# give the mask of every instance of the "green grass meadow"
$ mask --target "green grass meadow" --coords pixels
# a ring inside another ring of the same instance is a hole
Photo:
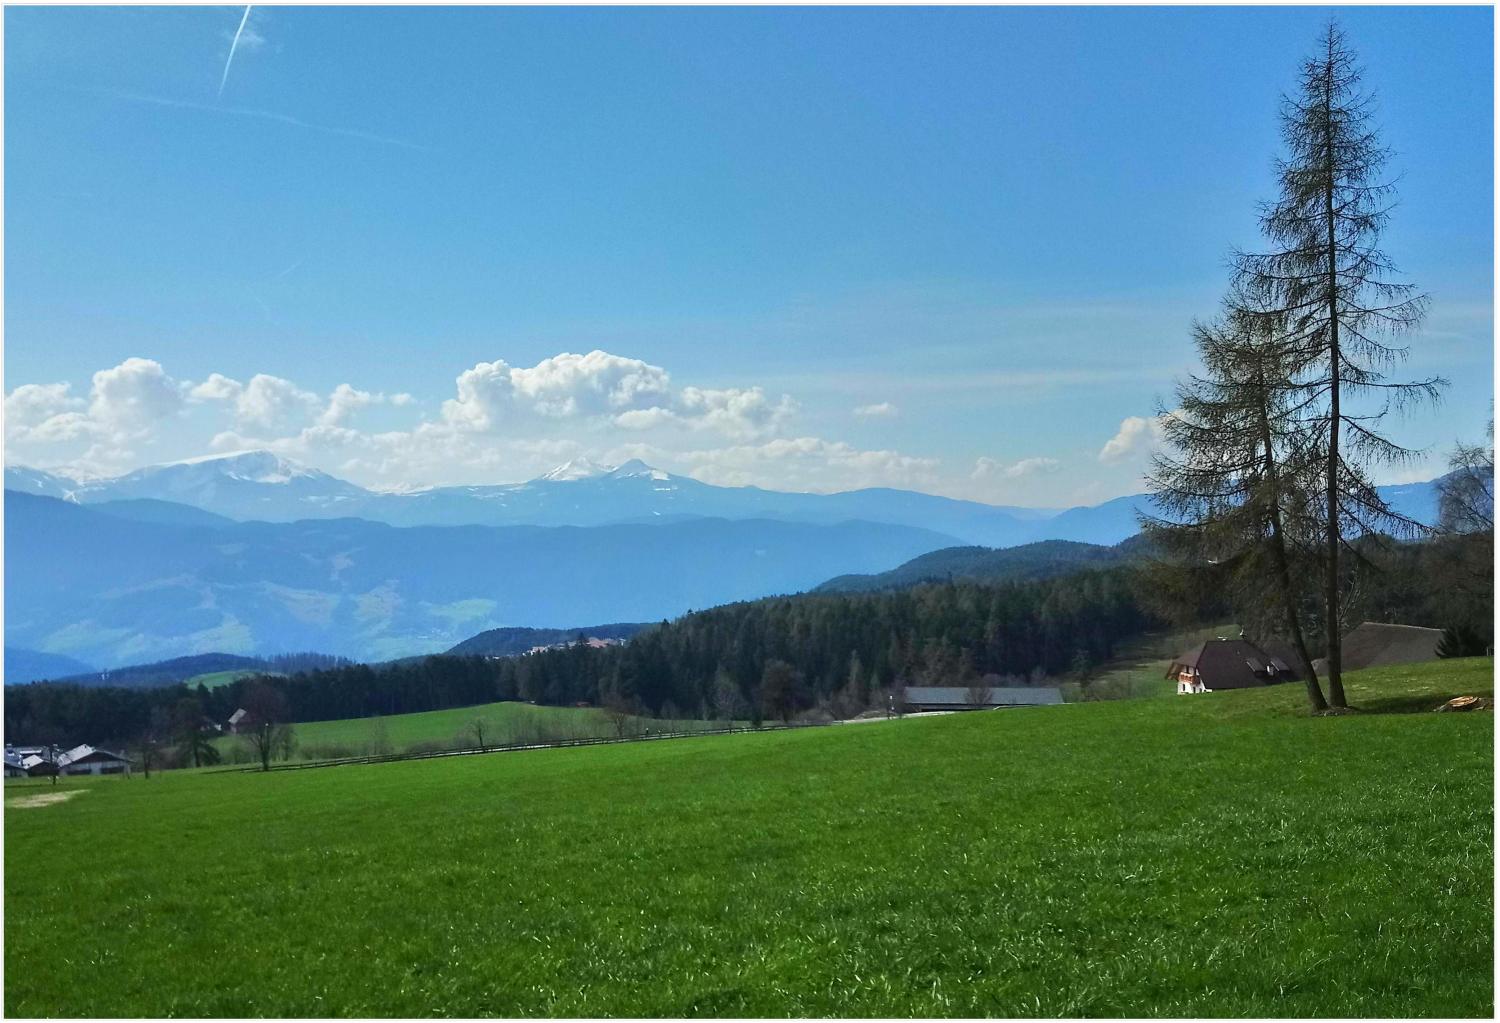
[[[226,685],[243,678],[255,677],[267,673],[263,671],[244,669],[232,669],[223,671],[201,674],[187,679],[184,684],[191,688],[201,685],[210,690]]]
[[[1302,687],[1077,704],[764,733],[263,774],[189,772],[62,783],[80,794],[54,806],[15,806],[34,789],[6,788],[5,1013],[14,1016],[709,1016],[1485,1016],[1493,1010],[1493,715],[1426,713],[1450,695],[1492,693],[1493,661],[1476,658],[1351,675],[1350,695],[1366,712],[1313,719],[1302,710]]]
[[[371,746],[382,740],[391,752],[399,752],[416,745],[450,748],[475,744],[471,727],[475,720],[485,721],[485,745],[608,735],[615,731],[604,710],[592,708],[566,708],[539,706],[518,702],[500,702],[482,705],[400,715],[299,723],[294,726],[296,744],[293,759],[321,759],[325,757],[355,756],[374,751]],[[233,760],[244,744],[235,736],[222,736],[214,741],[228,760]]]

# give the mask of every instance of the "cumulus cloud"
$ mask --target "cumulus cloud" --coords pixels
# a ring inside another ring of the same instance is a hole
[[[320,423],[326,426],[339,426],[348,422],[356,412],[373,404],[383,401],[385,396],[357,389],[346,383],[338,385],[330,396],[328,403],[321,416]]]
[[[188,393],[190,400],[204,402],[216,401],[223,402],[235,402],[245,390],[241,383],[217,373],[211,373],[207,379],[197,385],[190,388]]]
[[[1000,479],[1015,479],[1058,471],[1062,465],[1057,459],[1046,457],[1035,457],[1022,459],[1013,463],[1005,463],[987,456],[983,456],[977,459],[970,477],[975,480]]]
[[[457,397],[443,402],[442,415],[446,421],[461,429],[479,431],[494,429],[505,420],[511,408],[514,389],[511,377],[511,368],[502,359],[487,363],[481,363],[461,373],[456,379]]]
[[[853,413],[857,418],[867,419],[876,418],[894,418],[900,413],[895,405],[889,402],[876,403],[864,405],[854,408]]]
[[[717,430],[732,438],[751,439],[776,431],[795,411],[796,405],[787,395],[773,401],[761,387],[709,389],[688,386],[674,392],[667,370],[642,361],[595,350],[585,355],[565,353],[545,359],[532,367],[514,367],[502,360],[479,363],[456,378],[456,397],[442,403],[442,420],[459,430],[490,433],[528,419],[573,420],[598,419],[634,431],[671,427]]]
[[[5,434],[8,442],[15,443],[68,439],[83,435],[89,421],[80,411],[86,404],[84,400],[71,394],[71,385],[67,383],[50,384],[27,384],[15,388],[5,399]]]
[[[515,393],[530,403],[539,414],[558,417],[613,413],[662,405],[670,396],[670,379],[666,370],[637,359],[621,357],[595,349],[586,355],[563,353],[543,360],[534,367],[512,369],[510,376]]]
[[[831,490],[870,486],[930,486],[939,463],[890,450],[865,450],[837,440],[786,435],[798,409],[793,399],[758,386],[715,388],[676,384],[663,367],[597,350],[582,355],[563,353],[521,368],[500,359],[479,363],[457,374],[451,396],[426,407],[406,392],[387,395],[349,381],[321,394],[269,372],[239,379],[215,372],[196,382],[175,381],[155,362],[136,358],[96,374],[88,397],[75,396],[66,383],[22,385],[6,396],[7,440],[21,438],[33,446],[11,454],[36,464],[129,468],[151,461],[203,453],[267,449],[373,486],[404,487],[452,483],[493,483],[526,479],[582,454],[611,463],[634,457],[715,482],[807,490]],[[382,404],[406,422],[372,431],[361,418]],[[169,452],[150,429],[179,416]]]
[[[120,441],[145,435],[160,421],[176,414],[184,404],[184,389],[154,360],[132,357],[110,369],[98,371],[93,376],[88,416],[102,429]]]
[[[773,402],[759,386],[746,389],[729,389],[715,390],[685,387],[677,398],[677,408],[680,416],[695,425],[720,431],[732,437],[757,437],[777,429],[796,412],[796,405],[788,395]]]
[[[5,399],[7,454],[56,461],[52,454],[69,449],[78,456],[72,464],[81,472],[98,472],[116,468],[135,455],[130,446],[153,438],[162,424],[177,417],[186,403],[186,386],[173,379],[154,360],[132,357],[113,367],[93,373],[87,399],[73,395],[69,383],[19,385]]]
[[[1099,461],[1106,463],[1116,463],[1150,450],[1161,439],[1162,429],[1159,418],[1131,416],[1123,419],[1115,435],[1107,441],[1098,454]]]
[[[317,395],[301,388],[289,380],[267,374],[256,374],[235,401],[237,421],[242,425],[277,432],[295,429],[318,412],[321,403]]]
[[[186,390],[189,400],[202,403],[222,403],[232,408],[237,429],[258,431],[265,434],[282,435],[297,431],[320,414],[337,423],[354,409],[368,403],[374,397],[342,383],[331,396],[327,408],[317,394],[304,389],[287,379],[267,374],[257,374],[246,384],[214,372],[201,383]]]

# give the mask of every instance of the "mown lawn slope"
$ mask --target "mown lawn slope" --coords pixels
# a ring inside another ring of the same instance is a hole
[[[8,1015],[1206,1015],[1490,1015],[1492,1006],[1492,715],[1415,713],[1455,694],[1491,692],[1493,662],[1473,659],[1351,676],[1351,698],[1380,712],[1312,719],[1301,712],[1299,688],[1025,709],[793,731],[269,774],[186,774],[84,783],[81,795],[53,806],[6,809],[5,1008]]]
[[[530,742],[551,739],[605,736],[616,734],[613,724],[603,709],[541,706],[511,701],[407,714],[298,723],[294,725],[295,746],[293,759],[314,759],[404,750],[417,743],[435,747],[477,746],[472,727],[476,720],[484,721],[485,745]],[[254,762],[255,758],[239,737],[225,735],[213,740],[227,761]],[[371,746],[383,743],[381,751]],[[659,730],[667,726],[653,722]]]

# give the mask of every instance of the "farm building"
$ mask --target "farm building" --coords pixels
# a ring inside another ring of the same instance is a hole
[[[1441,630],[1406,625],[1365,622],[1344,635],[1342,646],[1342,671],[1350,671],[1379,666],[1425,662],[1437,659],[1436,648],[1442,637]],[[1326,673],[1327,659],[1314,660],[1314,667],[1321,674]]]
[[[55,746],[17,746],[7,745],[5,749],[6,776],[49,776],[56,772],[56,762],[62,754]]]
[[[1016,687],[986,686],[980,687],[953,686],[949,687],[907,687],[904,692],[904,705],[913,712],[945,710],[960,711],[1025,706],[1054,705],[1063,703],[1061,692],[1057,687],[1032,686]]]
[[[130,762],[124,755],[82,744],[61,755],[57,761],[59,773],[63,775],[80,775],[129,774]]]
[[[1257,645],[1243,638],[1231,639],[1221,637],[1208,641],[1176,658],[1169,667],[1166,677],[1176,681],[1178,694],[1200,693],[1228,689],[1252,688],[1304,679],[1304,673],[1294,667],[1296,659],[1290,650],[1278,644]]]
[[[248,715],[248,712],[243,708],[239,708],[228,718],[226,728],[230,734],[238,734],[238,730],[241,724]]]

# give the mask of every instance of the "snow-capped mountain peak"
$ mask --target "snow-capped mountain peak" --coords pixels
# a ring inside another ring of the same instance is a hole
[[[671,478],[668,473],[648,465],[638,458],[633,458],[616,467],[607,474],[613,479],[636,478],[647,478],[658,481],[665,481]]]
[[[303,464],[263,449],[201,456],[144,468],[128,475],[154,474],[191,467],[198,468],[199,474],[212,474],[249,482],[272,484],[288,483],[298,478],[318,478],[327,475]]]
[[[569,482],[605,476],[612,472],[613,468],[593,461],[585,456],[580,456],[554,468],[538,477],[538,481],[561,482]]]

